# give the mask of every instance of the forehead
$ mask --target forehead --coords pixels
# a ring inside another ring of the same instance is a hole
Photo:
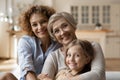
[[[53,29],[54,29],[58,27],[62,26],[63,23],[69,23],[63,18],[61,18],[57,20],[53,23]]]
[[[43,19],[47,19],[47,17],[42,14],[38,13],[35,13],[31,15],[30,20],[31,21]]]
[[[80,51],[81,52],[82,51],[82,47],[78,44],[78,45],[71,46],[68,50],[69,51],[75,51],[79,52]]]

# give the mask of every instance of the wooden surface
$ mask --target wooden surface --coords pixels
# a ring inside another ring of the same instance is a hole
[[[76,30],[76,32],[103,32],[107,33],[110,32],[114,32],[111,30],[104,29],[100,30]]]
[[[107,59],[105,60],[106,64],[106,71],[120,71],[120,59]]]

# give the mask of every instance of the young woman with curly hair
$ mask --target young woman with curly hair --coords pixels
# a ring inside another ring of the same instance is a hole
[[[48,21],[51,15],[55,13],[55,10],[53,8],[46,6],[38,5],[34,5],[30,7],[28,8],[30,9],[25,10],[21,15],[19,18],[19,24],[22,29],[26,34],[22,36],[19,40],[18,45],[18,61],[20,68],[20,80],[37,80],[37,75],[40,74],[45,60],[49,53],[55,50],[61,46],[55,41],[53,41],[49,35],[48,30],[47,32]],[[3,80],[7,80],[8,77],[9,79],[10,80],[17,80],[15,76],[13,74],[9,73],[6,73],[7,76],[3,76],[2,79]]]

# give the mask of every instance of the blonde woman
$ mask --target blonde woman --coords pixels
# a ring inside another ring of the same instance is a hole
[[[43,73],[42,75],[43,77],[43,74],[47,74],[50,78],[54,79],[56,75],[61,69],[66,68],[66,66],[64,62],[65,58],[65,49],[67,48],[68,44],[72,42],[73,40],[77,39],[75,32],[76,30],[76,26],[77,24],[72,15],[66,12],[59,12],[61,13],[56,13],[50,17],[48,25],[48,31],[52,38],[57,41],[61,44],[62,44],[62,47],[51,53],[47,58],[45,62],[43,67],[42,72]],[[94,42],[91,43],[94,49],[94,54],[95,52],[94,56],[95,54],[93,61],[92,59],[91,66],[90,71],[89,71],[78,76],[79,80],[105,80],[105,62],[103,53],[101,47],[98,43]],[[73,80],[75,80],[74,78]],[[40,78],[40,75],[39,76]]]

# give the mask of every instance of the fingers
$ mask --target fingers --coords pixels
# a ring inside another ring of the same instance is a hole
[[[36,77],[40,80],[44,80],[43,79],[48,77],[48,74],[40,74]]]

